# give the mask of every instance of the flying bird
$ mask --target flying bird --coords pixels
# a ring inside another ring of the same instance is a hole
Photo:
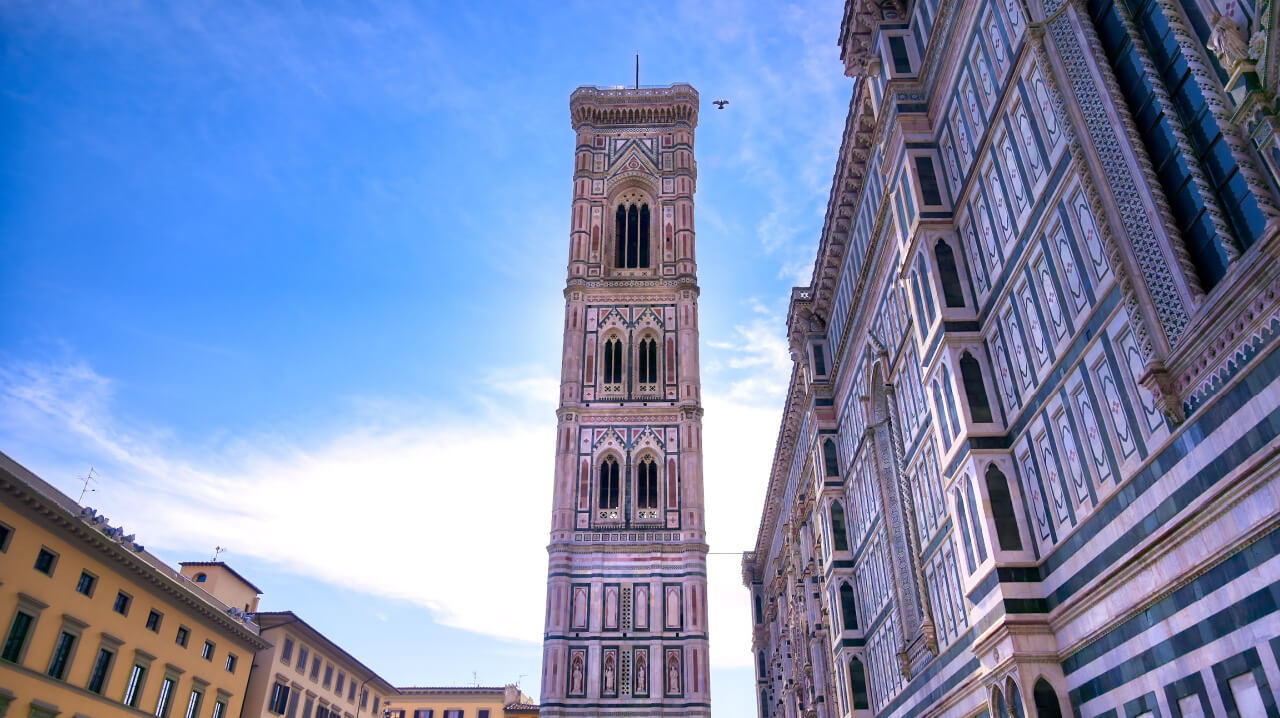
[[[725,108],[725,106],[729,104],[729,100],[717,100],[712,102],[718,107],[716,108],[721,110]]]

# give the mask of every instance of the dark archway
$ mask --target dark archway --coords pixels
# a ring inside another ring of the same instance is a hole
[[[1042,676],[1036,682],[1033,688],[1033,701],[1037,718],[1063,718],[1058,698],[1054,690]]]

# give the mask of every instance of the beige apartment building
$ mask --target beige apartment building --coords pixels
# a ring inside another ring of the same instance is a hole
[[[392,702],[390,718],[509,718],[517,716],[538,716],[539,709],[530,697],[520,691],[517,685],[509,684],[501,687],[402,687],[397,689],[398,695]]]
[[[89,507],[83,507],[5,455],[0,453],[0,618],[5,632],[0,653],[0,716],[27,718],[104,718],[151,715],[167,718],[233,718],[240,715],[254,654],[270,647],[240,603],[225,603],[145,550],[136,537]]]

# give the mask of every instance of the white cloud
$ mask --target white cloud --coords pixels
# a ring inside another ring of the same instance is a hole
[[[82,363],[53,366],[25,364],[0,368],[0,435],[8,443],[56,457],[43,466],[45,478],[71,493],[82,462],[98,467],[99,491],[86,501],[139,535],[140,541],[179,555],[202,556],[214,545],[278,566],[280,570],[362,592],[411,601],[429,609],[440,623],[474,632],[529,642],[541,641],[544,608],[540,601],[511,602],[506,585],[540,585],[545,581],[554,423],[551,412],[559,382],[531,367],[487,373],[490,392],[474,415],[443,409],[429,417],[385,399],[359,401],[345,424],[302,437],[263,435],[226,437],[216,446],[184,447],[167,431],[132,426],[116,413],[113,382]],[[777,424],[776,388],[766,379],[779,371],[779,340],[766,329],[770,320],[762,317],[736,329],[738,342],[718,350],[742,358],[753,377],[729,384],[727,393],[706,396],[705,483],[711,550],[733,554],[708,557],[715,667],[749,666],[749,619],[737,554],[753,545]],[[766,387],[745,399],[741,395],[758,386]]]

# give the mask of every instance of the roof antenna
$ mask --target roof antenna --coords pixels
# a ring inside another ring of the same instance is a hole
[[[213,556],[212,561],[217,562],[219,555],[227,550],[226,548],[219,546],[215,546],[215,551]]]
[[[473,686],[478,687],[479,685],[477,672],[473,670]]]
[[[639,90],[639,54],[635,54],[635,89]]]
[[[96,492],[96,489],[90,487],[90,483],[95,482],[94,474],[95,470],[92,465],[88,473],[85,477],[81,477],[83,484],[81,493],[77,503],[82,503],[87,492]]]

